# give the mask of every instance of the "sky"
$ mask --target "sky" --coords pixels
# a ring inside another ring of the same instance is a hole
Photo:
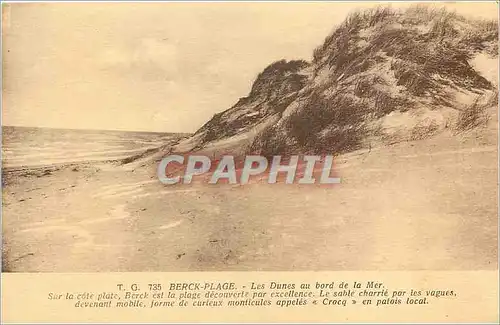
[[[310,59],[313,51],[345,16],[356,8],[377,5],[372,3],[342,3],[328,2],[246,3],[242,2],[220,3],[124,3],[11,3],[2,5],[3,76],[2,125],[9,125],[88,129],[127,130],[169,132],[194,132],[216,113],[231,107],[239,98],[247,95],[258,73],[274,61],[282,59]],[[457,3],[448,5],[459,12],[467,15],[496,19],[498,9],[494,2],[484,3]],[[393,7],[408,5],[392,3]]]

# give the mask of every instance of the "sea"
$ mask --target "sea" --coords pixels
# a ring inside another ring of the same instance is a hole
[[[171,133],[123,131],[95,130],[60,129],[32,127],[2,126],[2,168],[9,168],[43,166],[58,164],[94,161],[102,161],[125,158],[142,153],[146,150],[159,147],[180,135]]]

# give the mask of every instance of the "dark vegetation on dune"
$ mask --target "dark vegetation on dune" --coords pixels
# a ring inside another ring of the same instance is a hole
[[[322,45],[314,50],[312,62],[300,60],[274,62],[258,75],[248,96],[239,100],[233,107],[216,115],[196,132],[202,145],[247,131],[274,116],[276,118],[258,132],[246,151],[266,155],[293,153],[318,153],[331,152],[340,153],[355,150],[362,147],[365,139],[379,131],[370,126],[370,122],[381,118],[394,111],[405,112],[425,103],[436,108],[443,106],[457,108],[449,91],[461,90],[479,94],[483,91],[493,89],[492,84],[478,73],[468,62],[478,51],[496,55],[498,48],[498,27],[496,21],[471,20],[450,11],[418,5],[403,11],[399,11],[386,7],[354,12],[327,37]],[[484,119],[479,111],[480,104],[476,103],[459,114],[458,128],[465,129],[473,127]]]
[[[498,104],[498,92],[496,92],[494,96],[492,96],[485,102],[480,102],[481,96],[476,97],[476,98],[472,104],[467,106],[459,112],[459,113],[455,127],[455,133],[461,133],[469,131],[477,127],[484,125],[489,121],[490,117],[489,113],[487,109]]]

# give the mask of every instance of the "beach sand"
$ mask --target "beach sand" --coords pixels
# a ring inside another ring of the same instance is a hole
[[[342,180],[342,184],[330,186],[255,183],[246,185],[210,185],[202,183],[170,186],[161,184],[156,178],[156,162],[140,164],[90,163],[4,172],[3,209],[4,271],[21,272],[68,272],[282,270],[462,270],[497,269],[497,153],[496,132],[488,137],[443,135],[430,139],[402,143],[341,156],[335,162]]]

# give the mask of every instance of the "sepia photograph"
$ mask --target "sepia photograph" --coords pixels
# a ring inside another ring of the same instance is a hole
[[[287,271],[498,271],[498,4],[494,2],[410,2],[84,2],[64,3],[2,3],[2,272],[17,273]]]

